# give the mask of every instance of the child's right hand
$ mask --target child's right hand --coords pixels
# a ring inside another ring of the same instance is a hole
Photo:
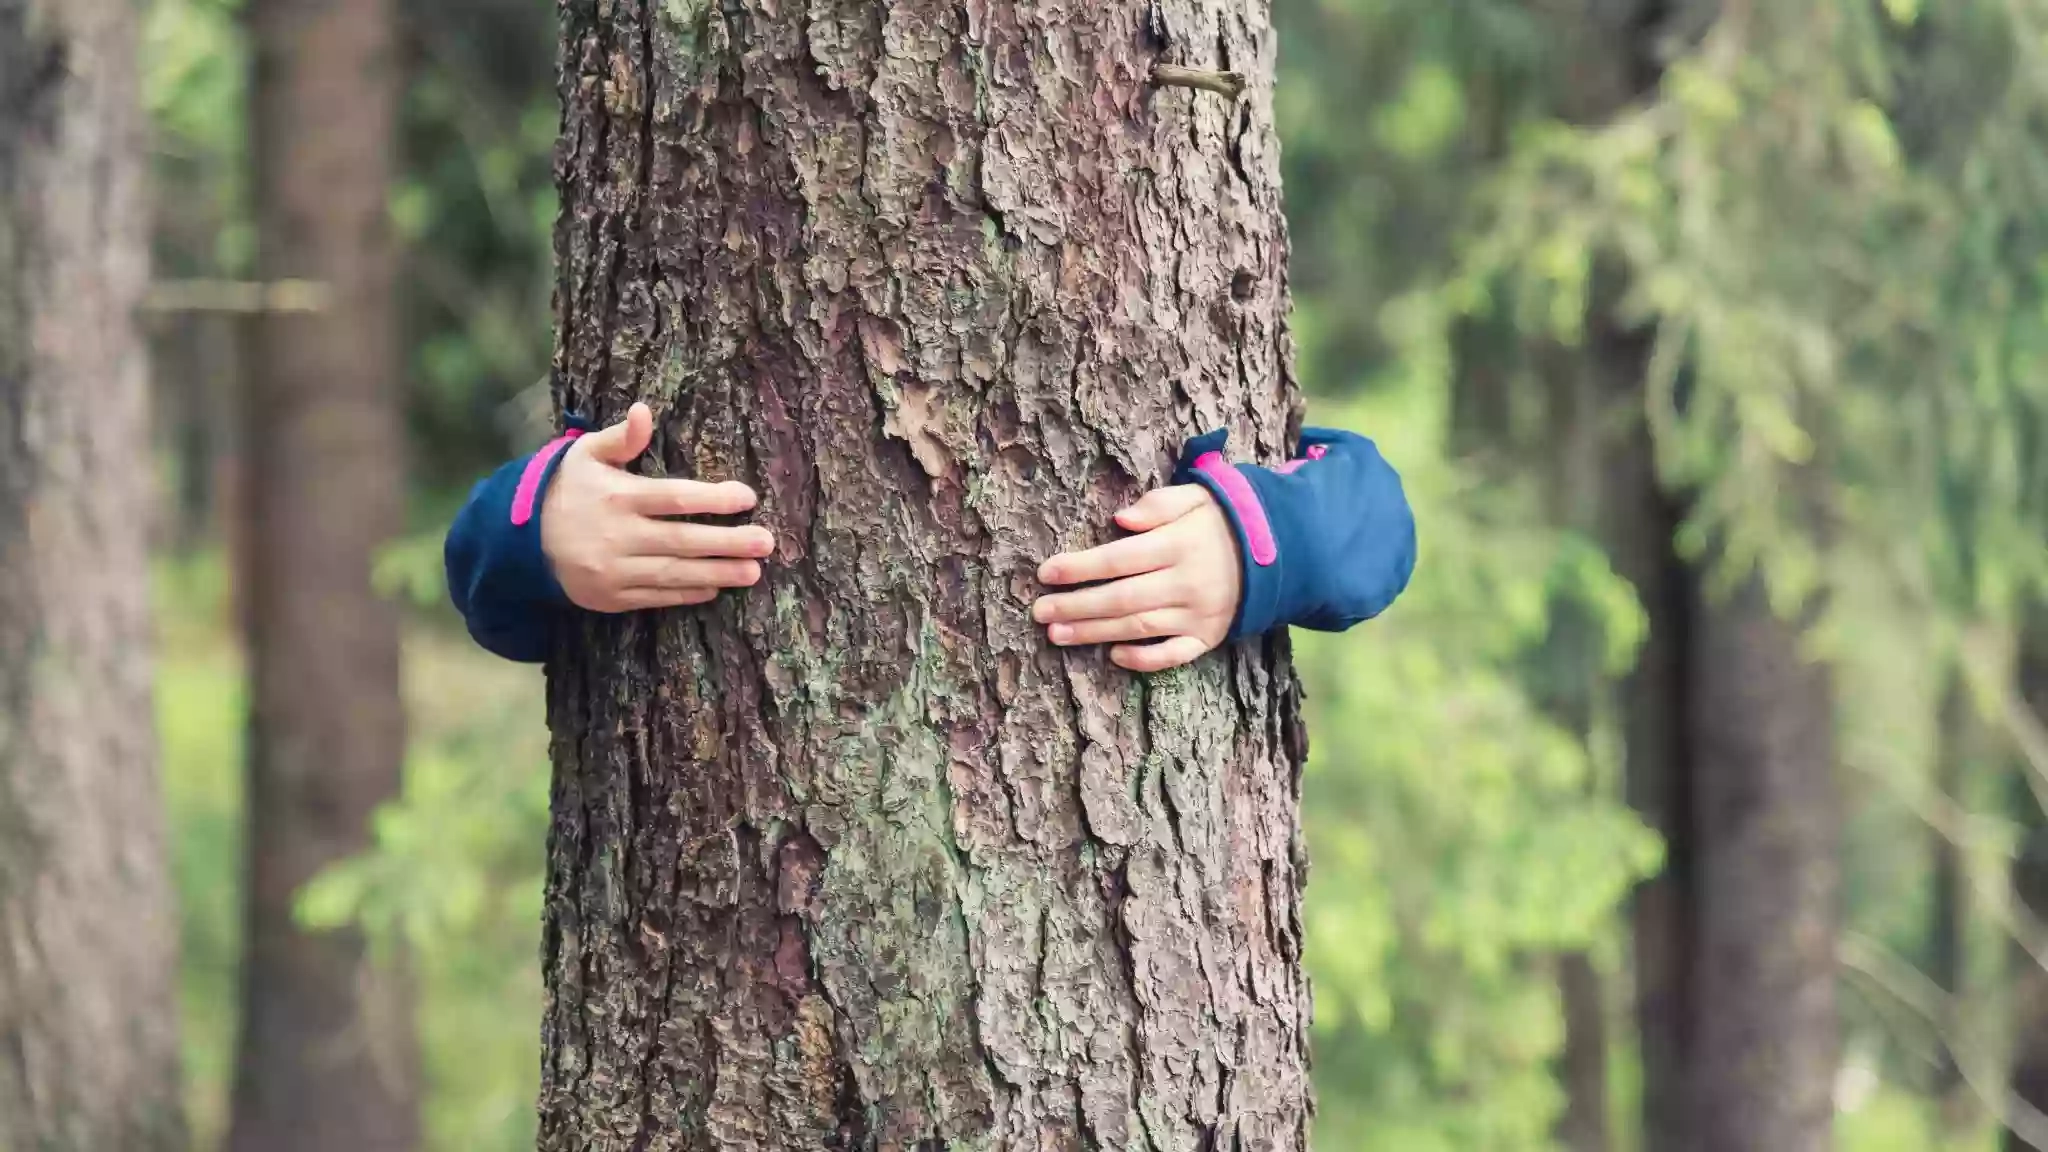
[[[761,577],[760,561],[772,553],[776,543],[770,531],[759,526],[725,527],[676,521],[667,517],[733,515],[752,510],[758,498],[745,484],[645,478],[622,469],[645,452],[652,438],[652,413],[645,404],[635,404],[623,422],[579,438],[568,447],[546,494],[541,513],[542,547],[557,580],[572,603],[593,612],[608,613],[707,604],[721,589],[753,586]]]

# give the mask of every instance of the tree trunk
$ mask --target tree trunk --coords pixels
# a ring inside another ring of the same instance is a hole
[[[1647,340],[1603,322],[1594,325],[1587,351],[1602,390],[1618,413],[1602,451],[1606,474],[1603,538],[1616,572],[1631,583],[1647,616],[1648,629],[1636,664],[1621,685],[1620,700],[1625,757],[1624,786],[1628,802],[1664,841],[1663,869],[1638,886],[1632,901],[1634,999],[1642,1066],[1642,1148],[1659,1152],[1692,1152],[1686,1096],[1692,1048],[1698,892],[1696,831],[1692,813],[1694,769],[1681,706],[1693,639],[1691,612],[1696,582],[1672,548],[1681,513],[1660,485],[1640,390],[1648,355]]]
[[[415,1042],[402,977],[372,962],[356,932],[308,933],[293,922],[293,901],[300,888],[323,868],[368,847],[371,812],[397,792],[404,749],[397,610],[371,588],[373,552],[402,529],[402,440],[392,309],[394,254],[386,208],[393,161],[395,79],[388,0],[253,0],[248,15],[255,54],[253,146],[261,276],[322,282],[330,295],[318,316],[265,316],[247,324],[248,623],[253,684],[249,785],[250,843],[243,1027],[229,1147],[237,1152],[380,1152],[414,1147],[418,1134]]]
[[[1598,393],[1619,419],[1605,421],[1604,534],[1616,571],[1634,585],[1649,617],[1649,635],[1622,693],[1627,789],[1631,803],[1666,842],[1665,869],[1638,889],[1633,907],[1634,969],[1644,1078],[1643,1145],[1658,1152],[1804,1152],[1830,1146],[1837,1039],[1833,994],[1838,915],[1839,800],[1835,784],[1830,678],[1800,650],[1801,625],[1778,619],[1754,577],[1731,597],[1709,592],[1710,557],[1692,563],[1675,553],[1676,532],[1690,513],[1686,494],[1669,492],[1658,474],[1655,446],[1642,412],[1651,338],[1615,317],[1622,285],[1601,275],[1586,352]],[[1600,123],[1655,86],[1662,71],[1658,43],[1669,25],[1697,28],[1712,22],[1712,1],[1583,0],[1577,44],[1585,54],[1567,88],[1567,115],[1578,122]]]
[[[1558,958],[1558,981],[1565,1026],[1565,1045],[1559,1061],[1559,1077],[1566,1094],[1566,1106],[1557,1128],[1558,1142],[1570,1152],[1607,1152],[1612,1146],[1607,1086],[1609,1070],[1606,1003],[1601,976],[1588,953],[1571,951]]]
[[[1690,1070],[1697,1144],[1704,1149],[1815,1152],[1832,1148],[1833,1088],[1838,1061],[1835,952],[1839,934],[1839,799],[1835,777],[1832,698],[1828,671],[1801,651],[1802,628],[1775,615],[1757,579],[1729,597],[1707,595],[1696,606],[1687,698],[1699,888],[1695,1016]]]
[[[546,916],[542,1149],[588,1152],[732,1149],[1305,1149],[1309,1003],[1300,956],[1299,696],[1283,640],[1240,645],[1177,674],[1135,680],[1094,652],[1056,653],[1027,617],[1038,561],[1061,548],[1108,539],[1113,510],[1166,479],[1185,435],[1228,426],[1239,458],[1281,459],[1299,418],[1286,321],[1285,247],[1270,94],[1275,38],[1260,0],[1119,0],[1046,9],[1031,3],[570,0],[566,13],[557,399],[606,420],[640,397],[658,406],[658,468],[755,485],[781,548],[765,586],[702,611],[586,621],[550,668],[557,775]],[[1245,72],[1246,101],[1147,83],[1154,61]]]
[[[1966,863],[1951,826],[1945,821],[1929,830],[1930,891],[1927,945],[1929,981],[1943,992],[1952,1017],[1938,1022],[1943,1036],[1964,1035],[1964,1023],[1952,1009],[1962,1003],[1966,964],[1965,904]],[[1963,788],[1970,761],[1977,755],[1979,722],[1963,670],[1951,669],[1941,708],[1940,741],[1935,768],[1936,804],[1966,804]],[[1965,1086],[1956,1060],[1946,1045],[1940,1045],[1929,1087],[1942,1115],[1944,1130],[1956,1135],[1963,1131],[1967,1117]]]
[[[1582,357],[1574,408],[1581,412],[1579,436],[1593,428],[1591,445],[1576,437],[1557,449],[1560,469],[1591,460],[1602,475],[1594,488],[1596,530],[1617,573],[1635,587],[1649,627],[1634,667],[1617,688],[1624,751],[1623,788],[1627,801],[1664,842],[1664,868],[1637,887],[1630,909],[1635,1012],[1642,1073],[1641,1141],[1651,1152],[1692,1152],[1686,1101],[1692,1023],[1696,901],[1691,796],[1692,769],[1681,706],[1690,641],[1694,579],[1672,548],[1682,511],[1660,484],[1642,390],[1651,350],[1649,337],[1618,323],[1613,314],[1622,287],[1614,270],[1604,267]],[[1653,47],[1658,21],[1673,6],[1654,0],[1573,0],[1562,9],[1559,32],[1565,74],[1559,111],[1572,124],[1604,125],[1656,88],[1664,68]]]
[[[134,15],[125,0],[0,0],[0,1038],[0,1147],[41,1152],[152,1152],[183,1147],[175,990],[176,934],[153,726],[147,536],[151,515],[146,358],[135,316],[149,275]]]
[[[1833,995],[1839,920],[1839,798],[1834,777],[1832,697],[1828,672],[1801,652],[1802,626],[1778,618],[1753,577],[1731,596],[1710,593],[1705,577],[1671,552],[1683,507],[1664,495],[1655,477],[1647,429],[1632,415],[1628,431],[1610,447],[1613,484],[1608,537],[1617,571],[1634,583],[1651,619],[1646,646],[1623,690],[1630,801],[1666,839],[1666,869],[1637,890],[1634,912],[1636,994],[1644,1068],[1644,1146],[1662,1152],[1799,1152],[1830,1147],[1838,1038]],[[1610,336],[1602,341],[1610,352],[1628,347]]]

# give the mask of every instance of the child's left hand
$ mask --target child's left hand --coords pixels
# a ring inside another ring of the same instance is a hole
[[[1049,640],[1060,646],[1112,643],[1111,660],[1131,671],[1156,672],[1190,663],[1224,642],[1235,617],[1241,592],[1240,561],[1232,527],[1210,492],[1197,484],[1159,488],[1116,516],[1117,524],[1135,535],[1091,549],[1052,557],[1039,568],[1039,581],[1050,586],[1102,583],[1095,587],[1041,597],[1033,606],[1034,619],[1048,627]]]

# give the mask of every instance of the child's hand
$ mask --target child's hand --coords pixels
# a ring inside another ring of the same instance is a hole
[[[1158,489],[1116,516],[1117,524],[1136,535],[1082,552],[1056,556],[1043,564],[1038,578],[1047,585],[1060,586],[1108,581],[1100,586],[1043,597],[1034,604],[1034,619],[1049,626],[1049,639],[1060,646],[1112,643],[1111,660],[1132,671],[1155,672],[1189,663],[1221,644],[1228,636],[1242,589],[1237,545],[1229,522],[1208,491],[1197,484]]]
[[[678,522],[663,517],[742,514],[756,506],[755,492],[739,482],[715,484],[634,476],[621,469],[646,451],[652,436],[652,414],[645,404],[635,404],[625,421],[576,440],[566,451],[546,495],[541,514],[542,547],[560,585],[573,603],[590,611],[608,613],[704,604],[725,588],[753,586],[761,577],[759,560],[773,553],[773,534],[759,526],[727,527]]]

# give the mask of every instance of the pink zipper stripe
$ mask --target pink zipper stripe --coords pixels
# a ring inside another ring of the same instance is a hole
[[[1194,468],[1212,479],[1223,492],[1243,529],[1254,562],[1261,567],[1271,566],[1277,559],[1277,546],[1266,514],[1254,489],[1241,473],[1229,465],[1220,452],[1208,452],[1197,458]]]
[[[531,522],[535,511],[535,504],[543,478],[549,465],[562,451],[583,434],[580,430],[572,429],[546,445],[531,458],[523,471],[516,489],[511,514],[511,523],[521,528]]]

